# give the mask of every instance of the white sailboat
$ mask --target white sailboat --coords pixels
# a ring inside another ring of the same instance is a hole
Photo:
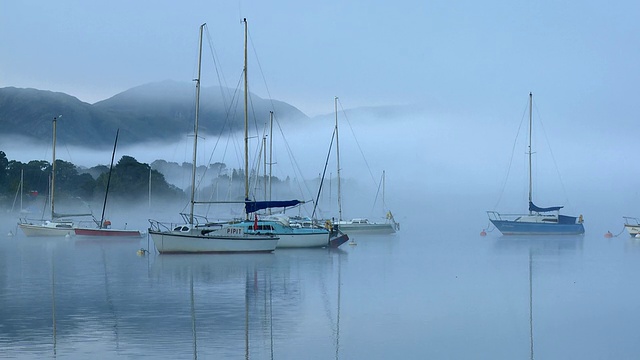
[[[265,180],[265,188],[264,201],[249,200],[248,159],[248,111],[247,107],[248,99],[247,60],[245,55],[245,81],[244,88],[245,110],[245,194],[245,220],[232,225],[242,227],[244,232],[249,234],[268,233],[273,234],[279,238],[277,248],[310,248],[337,247],[348,240],[348,236],[341,234],[332,237],[332,233],[328,229],[317,226],[305,227],[293,226],[289,217],[283,214],[271,215],[271,209],[293,207],[305,202],[298,200],[271,200],[271,184],[267,185]],[[273,112],[270,112],[270,150],[269,183],[271,180],[271,174],[273,139]],[[269,215],[264,214],[258,215],[260,210],[268,210]],[[265,150],[265,173],[266,175],[266,152]],[[264,147],[266,151],[266,143],[263,138]],[[250,218],[253,213],[253,220]]]
[[[628,232],[631,237],[640,237],[640,221],[638,218],[632,217],[624,216],[625,222],[624,226],[625,228]]]
[[[168,225],[149,219],[150,227],[148,231],[156,247],[160,253],[217,253],[244,252],[272,252],[276,248],[279,238],[271,234],[246,233],[242,226],[214,224],[204,220],[202,224],[197,220],[201,218],[194,215],[196,175],[196,160],[198,133],[198,126],[200,83],[203,29],[206,24],[200,25],[198,71],[196,82],[196,100],[192,170],[191,194],[190,199],[190,214],[182,214],[185,224]],[[247,26],[245,18],[245,86],[246,88]],[[245,135],[246,129],[246,96],[245,98]],[[245,181],[245,191],[248,192],[248,181]],[[245,151],[247,146],[247,137],[245,136]],[[245,167],[249,161],[245,159]]]
[[[338,214],[339,215],[338,220],[332,219],[331,223],[341,231],[350,234],[356,233],[365,234],[392,234],[399,230],[399,224],[395,222],[394,218],[390,211],[388,211],[386,217],[387,221],[382,223],[378,222],[373,222],[366,218],[353,218],[350,220],[344,220],[342,216],[341,182],[340,175],[340,163],[339,141],[338,130],[338,97],[334,97],[335,117],[335,128],[336,150],[337,172]],[[383,173],[383,199],[384,197],[384,171]]]
[[[34,221],[27,219],[21,218],[18,225],[23,232],[28,237],[60,237],[71,236],[75,234],[76,223],[70,218],[84,216],[93,216],[89,213],[75,214],[59,214],[55,212],[55,190],[56,168],[56,127],[57,121],[62,115],[53,118],[53,130],[52,163],[52,168],[50,190],[50,206],[51,216],[50,220],[44,220]]]

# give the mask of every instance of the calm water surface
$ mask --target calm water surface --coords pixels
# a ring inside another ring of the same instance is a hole
[[[447,231],[437,230],[437,225],[405,218],[401,232],[391,236],[352,236],[357,245],[345,245],[337,250],[320,249],[278,250],[272,254],[236,255],[157,255],[147,239],[117,242],[71,239],[26,238],[22,233],[5,238],[12,225],[3,226],[0,246],[0,358],[23,359],[149,358],[160,359],[192,358],[267,359],[527,359],[532,357],[542,359],[640,359],[640,241],[623,234],[610,240],[595,231],[583,237],[533,239],[500,237],[496,232],[480,238],[478,229],[465,229],[454,223]],[[140,257],[135,251],[150,246],[151,253]]]

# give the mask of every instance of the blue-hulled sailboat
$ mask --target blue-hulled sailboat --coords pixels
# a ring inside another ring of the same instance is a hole
[[[532,194],[532,181],[531,168],[532,162],[531,158],[532,154],[531,147],[532,113],[532,95],[530,92],[529,97],[529,142],[528,149],[529,171],[529,214],[501,214],[495,211],[488,211],[489,221],[504,235],[579,235],[584,233],[583,219],[581,215],[577,217],[564,215],[560,215],[559,212],[564,206],[542,207],[537,206],[533,203]]]

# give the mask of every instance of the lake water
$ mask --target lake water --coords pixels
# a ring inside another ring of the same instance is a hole
[[[12,237],[3,236],[15,225],[5,220],[0,241],[0,358],[23,359],[151,358],[158,359],[518,359],[542,359],[636,359],[640,357],[640,241],[623,234],[607,240],[597,228],[580,237],[532,238],[501,237],[496,231],[480,238],[480,228],[465,228],[453,220],[444,228],[437,228],[437,221],[406,217],[399,233],[391,236],[351,236],[358,245],[345,244],[338,250],[318,249],[278,250],[271,254],[236,255],[157,255],[147,238],[129,242],[82,241],[78,238],[62,239],[26,238],[21,232]],[[139,257],[136,250],[150,247],[151,253]]]

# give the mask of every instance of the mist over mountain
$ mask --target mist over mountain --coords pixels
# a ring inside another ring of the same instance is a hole
[[[93,104],[85,103],[74,97],[63,93],[32,89],[10,87],[0,88],[0,122],[3,127],[3,135],[16,135],[39,141],[51,138],[53,118],[62,115],[58,125],[57,139],[70,145],[92,148],[102,148],[112,145],[116,129],[132,143],[159,141],[173,141],[193,132],[195,108],[195,85],[186,82],[164,81],[134,87],[105,100]],[[200,97],[199,129],[202,134],[218,135],[241,130],[244,125],[244,118],[242,94],[227,88],[215,87],[202,87]],[[268,122],[270,110],[275,112],[281,122],[299,122],[308,120],[307,116],[292,105],[279,101],[259,98],[256,94],[250,94],[249,113],[260,123]]]

